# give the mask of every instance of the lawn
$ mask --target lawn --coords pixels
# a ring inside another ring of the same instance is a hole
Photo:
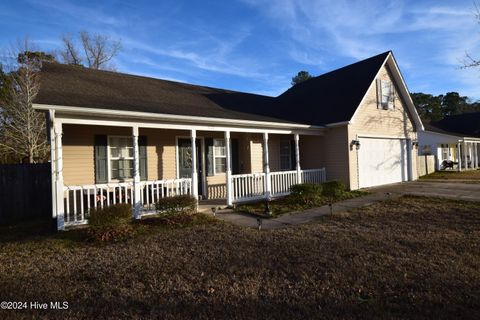
[[[461,172],[455,171],[451,170],[453,171],[441,171],[435,172],[431,174],[420,177],[420,179],[430,179],[453,180],[467,180],[471,182],[476,182],[480,183],[480,170],[476,170],[462,171]]]
[[[0,318],[36,318],[46,315],[53,318],[111,318],[132,319],[152,317],[157,318],[260,318],[264,319],[357,318],[435,318],[478,319],[480,310],[480,203],[416,197],[405,197],[358,209],[352,213],[327,216],[316,223],[283,229],[260,231],[207,220],[191,227],[159,229],[126,241],[103,244],[76,242],[69,236],[45,235],[23,241],[0,235],[0,298],[7,301],[68,301],[69,310],[56,312],[0,310]]]
[[[235,207],[235,211],[251,214],[264,218],[274,218],[287,213],[295,213],[312,208],[334,203],[345,200],[363,196],[370,194],[369,192],[358,190],[352,191],[344,191],[340,196],[332,197],[318,196],[313,203],[303,204],[297,200],[292,199],[288,196],[272,200],[268,202],[269,206],[270,214],[266,214],[265,210],[266,208],[266,202],[264,201],[257,202],[239,205],[240,206]]]

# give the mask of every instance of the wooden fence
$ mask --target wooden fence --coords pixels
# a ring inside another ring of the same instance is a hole
[[[0,224],[9,223],[15,221],[24,221],[34,219],[47,219],[51,218],[52,208],[51,181],[50,163],[44,164],[24,164],[0,165]]]

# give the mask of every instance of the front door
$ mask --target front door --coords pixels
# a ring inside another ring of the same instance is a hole
[[[192,178],[192,154],[191,139],[178,139],[178,152],[179,178]],[[203,164],[201,148],[201,140],[197,138],[196,143],[196,157],[198,177],[198,191],[199,195],[203,195]]]

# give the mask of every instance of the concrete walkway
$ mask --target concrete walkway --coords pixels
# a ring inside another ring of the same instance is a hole
[[[367,190],[374,193],[363,197],[356,198],[334,203],[332,207],[333,213],[345,212],[352,209],[366,206],[389,199],[394,199],[404,195],[413,195],[437,197],[441,197],[459,200],[480,201],[480,184],[476,183],[470,183],[448,182],[445,181],[437,182],[416,181],[371,188]],[[283,215],[277,218],[266,219],[262,219],[262,229],[273,229],[308,223],[317,220],[321,217],[331,213],[330,207],[328,205],[307,210],[301,212]],[[249,214],[235,212],[231,210],[220,210],[216,216],[219,220],[230,222],[240,226],[258,228],[258,221],[257,217]]]
[[[330,206],[326,205],[321,207],[309,209],[298,213],[285,214],[277,218],[261,219],[262,229],[270,229],[283,228],[289,226],[308,223],[316,220],[325,215],[331,214]],[[384,193],[376,193],[367,196],[351,199],[332,204],[332,209],[333,213],[345,212],[355,208],[358,208],[366,206],[391,198],[399,197],[401,195],[388,195]],[[258,219],[256,216],[244,213],[235,212],[231,210],[222,210],[217,213],[216,217],[221,220],[233,223],[240,226],[258,228]]]

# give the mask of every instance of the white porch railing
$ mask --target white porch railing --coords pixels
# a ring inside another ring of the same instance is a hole
[[[233,203],[238,203],[248,201],[252,201],[267,198],[265,173],[254,173],[250,174],[232,175]],[[289,195],[291,186],[298,183],[297,176],[297,171],[282,171],[280,172],[273,172],[269,173],[271,185],[270,196],[272,198]],[[325,168],[318,169],[300,170],[300,183],[312,183],[319,184],[326,181],[326,173]]]
[[[239,202],[246,199],[251,200],[261,199],[265,197],[265,173],[253,173],[251,174],[246,174],[232,175],[233,198],[233,202]]]
[[[87,223],[88,215],[92,208],[101,208],[120,203],[127,203],[133,205],[134,191],[133,182],[123,182],[121,183],[69,186],[64,186],[64,199],[65,225],[83,224]],[[191,194],[191,179],[187,178],[180,179],[147,181],[140,182],[140,201],[144,210],[154,209],[155,203],[162,198],[178,195]]]
[[[271,196],[279,196],[288,195],[290,192],[290,187],[295,184],[297,184],[297,171],[283,171],[279,172],[270,172],[271,186]]]
[[[311,183],[318,184],[322,183],[326,181],[326,172],[325,168],[321,168],[323,169],[317,169],[301,170],[301,179],[302,183]]]

